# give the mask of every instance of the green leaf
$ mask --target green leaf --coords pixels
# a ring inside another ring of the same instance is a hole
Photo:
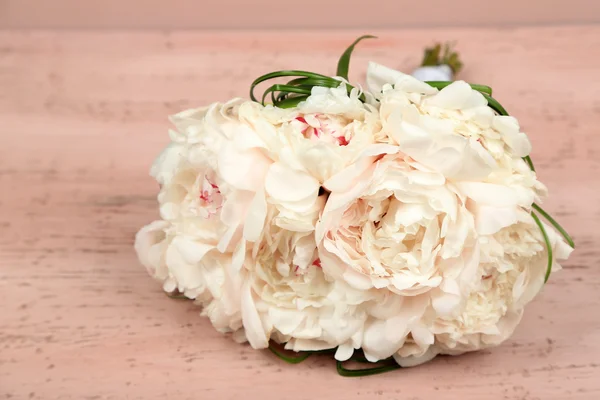
[[[441,43],[436,43],[433,47],[427,48],[425,50],[423,59],[420,66],[435,66],[439,65],[441,51],[442,47]]]
[[[530,156],[529,155],[524,157],[523,158],[523,159],[528,165],[533,172],[536,172],[535,167]]]
[[[346,369],[341,361],[336,361],[336,366],[338,374],[345,377],[358,377],[374,375],[392,371],[402,367],[392,360],[391,362],[387,362],[386,365],[376,367],[359,369]]]
[[[290,93],[294,93],[310,95],[312,90],[301,87],[282,84],[274,84],[265,91],[263,95],[261,103],[264,105],[266,96],[270,93],[273,95],[272,97],[274,104],[276,101],[274,95],[275,92]]]
[[[432,47],[426,48],[425,51],[421,66],[428,66],[447,65],[450,67],[454,74],[456,74],[461,70],[463,65],[457,52],[453,51],[453,45],[450,43],[445,43],[443,47],[441,43],[437,43]]]
[[[306,95],[302,95],[300,96],[290,96],[284,99],[280,100],[277,101],[274,105],[280,108],[286,109],[296,107],[300,102],[304,101],[309,97]]]
[[[556,229],[557,229],[569,245],[570,247],[575,248],[575,244],[572,238],[560,224],[555,220],[543,209],[538,205],[534,203],[533,208],[540,214]]]
[[[271,344],[270,343],[268,349],[279,358],[284,361],[291,364],[297,364],[302,362],[312,355],[312,352],[301,352],[299,353],[300,355],[296,357],[288,356],[279,351],[276,347]]]
[[[339,87],[342,82],[338,80],[332,78],[328,79],[316,78],[297,78],[292,80],[287,83],[289,85],[312,86],[320,86],[324,87],[335,88]]]
[[[484,85],[474,84],[468,84],[472,87],[471,88],[482,93],[483,94],[491,95],[492,91],[492,88],[488,86]],[[454,82],[452,81],[428,81],[424,82],[431,86],[438,89],[442,89],[448,86]]]
[[[533,211],[531,214],[535,222],[541,230],[547,249],[548,262],[544,282],[545,283],[547,282],[550,276],[552,268],[553,258],[553,253],[550,241],[547,233],[542,223],[537,215]]]
[[[299,77],[316,78],[328,80],[334,80],[333,78],[323,75],[306,71],[292,70],[284,70],[282,71],[278,71],[272,72],[268,74],[263,75],[253,81],[250,88],[250,97],[252,101],[258,102],[258,101],[254,94],[254,90],[257,85],[268,80],[277,78],[282,77]]]
[[[376,38],[376,36],[368,35],[363,35],[354,41],[345,51],[340,58],[338,62],[336,75],[345,79],[348,81],[348,76],[350,60],[353,51],[355,46],[361,41],[365,39]]]
[[[501,104],[490,95],[486,93],[482,93],[482,94],[486,99],[488,103],[488,106],[498,113],[500,115],[506,116],[510,115],[508,113]]]

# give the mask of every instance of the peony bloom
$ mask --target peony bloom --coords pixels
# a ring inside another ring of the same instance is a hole
[[[204,109],[186,111],[171,118],[177,129],[171,132],[172,142],[158,157],[150,172],[162,186],[158,197],[162,220],[154,222],[141,230],[136,237],[135,247],[141,262],[156,279],[162,281],[166,292],[178,291],[199,303],[216,328],[224,332],[235,332],[238,339],[248,340],[254,348],[265,348],[271,338],[296,350],[303,350],[336,347],[339,340],[346,341],[354,330],[350,327],[347,334],[342,335],[335,330],[348,323],[343,304],[337,320],[331,318],[337,307],[328,296],[334,286],[322,273],[314,236],[315,223],[323,208],[325,196],[319,197],[319,183],[306,172],[289,168],[273,149],[279,148],[271,140],[274,128],[256,113],[256,104],[235,100],[224,105],[216,104]]]
[[[300,198],[294,210],[284,209],[279,218],[284,221],[287,216],[316,205],[319,184],[305,173],[292,171],[269,157],[267,146],[253,128],[262,121],[249,121],[239,118],[239,110],[246,104],[238,99],[224,104],[217,103],[206,108],[186,111],[171,117],[176,129],[171,132],[172,143],[160,154],[151,169],[151,174],[162,187],[158,196],[162,221],[157,221],[142,229],[136,237],[136,250],[141,261],[155,278],[163,282],[164,289],[169,292],[177,290],[192,299],[199,299],[216,327],[232,330],[241,328],[240,317],[243,308],[239,298],[243,284],[240,272],[247,250],[247,244],[257,241],[262,233],[267,212],[267,196],[273,201],[273,208],[281,203],[270,198],[269,193],[286,194],[279,181],[295,189]]]
[[[306,216],[300,216],[301,220],[307,217],[311,225],[298,221],[298,216],[293,218],[271,207],[263,235],[251,254],[247,254],[242,273],[247,284],[242,294],[247,298],[242,300],[243,306],[250,310],[255,319],[253,324],[244,324],[246,335],[254,348],[265,348],[269,339],[286,344],[286,348],[297,351],[329,349],[347,341],[363,326],[365,313],[358,313],[344,301],[339,301],[341,295],[345,299],[351,291],[347,291],[343,284],[334,282],[324,274],[318,254],[314,236],[314,225],[321,211],[325,198],[321,195],[319,204]]]
[[[305,171],[321,183],[326,181],[359,158],[364,150],[374,148],[381,128],[377,109],[372,105],[359,101],[359,92],[354,88],[349,94],[343,82],[338,88],[315,87],[306,101],[291,109],[282,109],[268,106],[264,109],[254,108],[256,112],[265,115],[277,130],[278,154],[280,161],[293,169]]]
[[[231,255],[222,254],[212,249],[207,250],[207,246],[200,241],[193,237],[178,233],[176,229],[171,223],[164,221],[155,221],[140,230],[136,236],[135,249],[141,262],[152,276],[163,283],[163,289],[169,293],[179,291],[189,298],[196,300],[199,305],[203,306],[203,315],[208,316],[215,328],[222,332],[234,332],[240,329],[242,325],[241,312],[239,302],[240,280],[230,275]]]
[[[158,200],[161,219],[139,230],[134,246],[141,263],[168,293],[178,292],[195,301],[217,329],[260,350],[274,341],[295,352],[334,349],[336,360],[346,361],[360,348],[369,362],[393,358],[402,366],[414,366],[441,354],[458,354],[500,344],[514,332],[526,306],[541,290],[548,270],[549,246],[554,256],[550,268],[556,271],[573,250],[545,223],[546,239],[530,212],[546,195],[546,189],[522,158],[530,153],[530,144],[515,118],[496,115],[483,95],[459,80],[439,90],[410,76],[376,64],[370,64],[367,80],[369,92],[362,93],[341,80],[339,87],[313,87],[295,107],[285,109],[238,99],[186,111],[172,117],[171,142],[152,165],[151,174],[160,185]]]
[[[463,258],[466,249],[470,249],[476,244],[473,219],[466,207],[466,200],[454,185],[447,183],[443,175],[428,169],[406,156],[391,154],[381,158],[355,178],[348,190],[338,191],[334,185],[328,186],[332,190],[317,228],[317,238],[327,259],[324,269],[331,275],[345,279],[353,286],[361,289],[378,288],[387,288],[398,294],[410,296],[426,292],[439,286],[442,279],[441,272],[457,262],[456,258],[461,258],[463,263],[469,263],[472,257]]]
[[[485,178],[507,158],[523,157],[529,154],[531,147],[526,135],[519,130],[518,122],[512,117],[495,115],[483,95],[462,81],[456,81],[440,91],[412,77],[371,62],[367,80],[380,99],[380,113],[384,132],[388,135],[390,142],[398,145],[401,151],[423,164],[441,173],[446,177],[453,180],[477,181]]]
[[[411,330],[425,343],[432,344],[433,336],[430,332],[422,337],[418,334],[423,332],[422,319],[429,305],[439,314],[450,315],[475,277],[479,256],[473,217],[466,206],[466,199],[455,186],[447,182],[444,176],[417,163],[409,157],[398,154],[389,154],[381,158],[362,172],[345,188],[339,191],[335,185],[330,185],[331,193],[317,227],[317,239],[324,272],[356,289],[373,292],[375,298],[383,298],[384,307],[371,306],[371,318],[365,330],[365,341],[362,346],[368,359],[377,360],[392,356],[403,344]]]
[[[492,235],[480,237],[480,262],[477,273],[478,277],[469,295],[464,299],[461,311],[450,317],[442,315],[431,321],[431,330],[435,334],[437,351],[441,353],[456,354],[498,345],[508,338],[513,332],[520,320],[525,306],[536,296],[543,287],[547,264],[547,252],[540,230],[528,213],[520,212],[518,222]],[[555,259],[552,268],[554,272],[560,268],[558,261],[568,258],[572,250],[550,227],[546,225]]]

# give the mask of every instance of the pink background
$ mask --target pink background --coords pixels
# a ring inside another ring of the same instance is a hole
[[[509,0],[403,1],[237,0],[227,2],[190,0],[0,0],[0,399],[285,400],[502,400],[600,400],[600,53],[600,0]],[[362,82],[369,59],[409,72],[418,64],[424,47],[441,40],[454,40],[466,66],[459,78],[493,86],[495,97],[518,118],[533,143],[532,158],[551,195],[544,205],[572,234],[578,247],[561,271],[553,275],[540,296],[531,303],[514,335],[500,347],[458,357],[439,358],[423,366],[360,379],[338,377],[333,360],[316,356],[299,365],[286,365],[267,351],[256,351],[216,332],[191,303],[168,299],[140,265],[132,248],[135,231],[157,217],[157,184],[147,175],[151,162],[168,140],[168,114],[235,96],[247,96],[250,81],[269,71],[294,68],[333,74],[339,53],[355,38],[367,32],[380,38],[360,44],[352,58],[351,81]],[[269,4],[271,14],[261,12]]]
[[[395,29],[411,27],[512,25],[573,24],[600,22],[600,0],[497,0],[493,1],[475,0],[305,0],[293,2],[288,0],[231,0],[225,1],[209,0],[0,0],[0,27],[27,28],[150,28],[173,29],[214,29],[329,28],[391,28]]]

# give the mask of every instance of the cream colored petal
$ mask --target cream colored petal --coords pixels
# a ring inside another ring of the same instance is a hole
[[[263,189],[261,187],[256,193],[250,204],[244,223],[243,234],[244,238],[249,241],[254,242],[260,237],[261,233],[264,228],[265,220],[267,213],[267,205]]]
[[[319,189],[319,182],[305,172],[293,170],[279,162],[272,164],[266,176],[265,187],[267,194],[277,200],[294,202],[302,200],[316,195]]]
[[[438,90],[411,76],[373,62],[369,62],[367,72],[367,77],[366,79],[369,92],[373,93],[377,98],[377,94],[382,92],[383,88],[386,84],[394,85],[397,89],[408,92],[412,92],[428,94],[434,94]]]
[[[245,333],[249,343],[255,349],[262,349],[268,347],[268,339],[265,331],[262,325],[260,317],[256,307],[252,292],[250,281],[246,280],[243,284],[241,290],[241,312]]]
[[[267,172],[272,161],[266,157],[258,149],[251,149],[243,151],[237,150],[234,143],[227,143],[221,150],[218,155],[218,175],[225,181],[237,189],[255,191],[263,185],[264,179]]]

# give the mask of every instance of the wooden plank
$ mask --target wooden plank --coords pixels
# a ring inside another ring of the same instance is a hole
[[[156,185],[147,174],[152,159],[168,140],[166,114],[216,100],[246,95],[250,81],[263,72],[290,67],[333,73],[338,53],[360,32],[170,32],[0,32],[0,247],[0,398],[87,399],[235,399],[243,397],[267,399],[343,399],[366,398],[397,399],[596,399],[600,397],[600,235],[597,226],[600,221],[600,80],[596,79],[600,66],[600,26],[557,28],[379,31],[380,40],[362,43],[354,58],[351,79],[361,79],[369,58],[408,71],[418,62],[422,48],[436,39],[455,39],[467,65],[462,78],[492,85],[499,100],[522,121],[534,145],[533,158],[552,195],[546,205],[573,234],[579,247],[560,273],[554,275],[541,296],[534,301],[513,338],[500,348],[460,357],[442,358],[421,367],[363,379],[338,378],[331,360],[317,357],[297,366],[287,366],[265,351],[255,351],[215,332],[192,304],[167,299],[138,263],[131,246],[136,229],[157,217]]]
[[[99,29],[140,29],[275,29],[387,29],[437,27],[471,27],[560,24],[600,23],[600,2],[593,0],[531,0],[506,0],[494,2],[483,2],[479,0],[433,0],[423,1],[371,0],[368,4],[360,0],[304,0],[300,3],[275,3],[271,0],[240,0],[218,1],[176,0],[135,0],[131,1],[111,0],[0,0],[0,28],[37,29],[60,28]]]

